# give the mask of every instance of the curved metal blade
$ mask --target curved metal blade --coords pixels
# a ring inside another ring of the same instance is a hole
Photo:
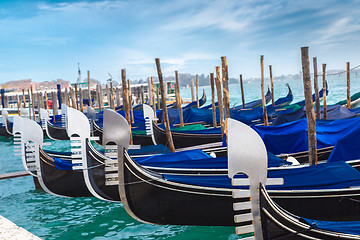
[[[88,105],[86,114],[89,119],[95,120],[96,118],[96,113],[95,109],[89,106]]]
[[[8,118],[8,111],[6,110],[2,110],[2,122],[4,126],[7,124]]]
[[[267,154],[265,145],[259,135],[250,127],[238,121],[228,118],[227,120],[228,132],[227,130],[228,138],[228,175],[232,180],[232,185],[250,185],[249,188],[250,198],[251,214],[253,224],[249,226],[254,233],[255,238],[261,240],[263,237],[261,219],[259,187],[261,182],[265,186],[267,177]],[[250,219],[244,214],[234,216],[235,222],[242,222]],[[248,181],[240,181],[245,179],[233,178],[237,173],[245,173],[248,177]],[[241,233],[241,227],[237,227],[237,232]],[[236,190],[233,191],[233,196],[236,196]],[[234,203],[234,209],[238,204],[239,203]]]
[[[70,138],[73,135],[78,135],[81,139],[90,138],[90,126],[88,118],[80,111],[77,110],[73,108],[67,108],[66,127],[67,133]]]
[[[125,118],[114,110],[106,109],[104,110],[103,131],[102,142],[104,147],[107,143],[112,142],[116,143],[118,146],[122,146],[123,148],[128,149],[129,148],[130,138],[130,128]]]
[[[147,104],[143,104],[143,110],[144,118],[145,122],[146,132],[147,135],[151,135],[152,139],[154,145],[157,145],[153,132],[153,126],[152,124],[155,119],[155,113],[153,109],[148,105]]]
[[[22,141],[25,143],[26,142],[32,142],[36,144],[37,145],[42,146],[43,144],[43,132],[41,126],[33,120],[18,116],[14,116],[13,125],[13,133],[16,134],[21,134]]]

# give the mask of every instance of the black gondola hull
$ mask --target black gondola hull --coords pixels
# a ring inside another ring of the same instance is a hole
[[[69,197],[85,197],[92,196],[85,184],[83,173],[81,170],[63,170],[57,169],[54,165],[54,160],[50,157],[40,148],[40,164],[42,179],[43,182],[49,191],[50,190],[53,194]]]
[[[158,224],[193,225],[228,226],[235,226],[234,221],[232,190],[230,189],[208,188],[199,186],[180,184],[164,180],[161,175],[149,171],[134,163],[129,156],[125,153],[123,172],[119,173],[119,184],[123,184],[127,204],[124,204],[126,210],[142,221]],[[337,219],[350,220],[360,219],[360,189],[342,189],[337,191],[325,190],[281,191],[268,191],[273,200],[287,210],[304,217],[321,220],[333,220]]]
[[[174,144],[175,148],[183,148],[188,147],[205,144],[217,142],[221,142],[222,140],[222,135],[220,134],[192,134],[177,132],[172,132],[172,137]],[[162,144],[166,146],[168,146],[169,145],[167,139],[165,130],[161,129],[157,125],[153,123],[153,132],[155,140],[157,144]]]

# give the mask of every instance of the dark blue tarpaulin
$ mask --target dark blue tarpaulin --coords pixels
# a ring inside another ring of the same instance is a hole
[[[267,190],[305,190],[328,189],[338,189],[347,188],[355,186],[360,186],[360,173],[345,162],[336,162],[332,163],[319,164],[312,166],[292,169],[286,168],[276,171],[268,171],[268,178],[284,178],[284,185],[271,186],[267,186]],[[224,175],[219,175],[205,176],[201,175],[191,176],[169,175],[164,175],[165,179],[175,182],[200,186],[223,188],[246,188],[242,186],[231,186],[231,179]],[[246,177],[243,175],[239,175],[239,177]]]
[[[316,229],[320,229],[332,231],[342,233],[352,234],[356,234],[356,235],[360,234],[360,221],[347,221],[341,222],[323,221],[315,220],[304,218],[302,216],[302,219],[309,223],[312,227]]]
[[[214,158],[200,150],[190,150],[188,151],[183,151],[179,152],[153,156],[136,159],[134,160],[139,164],[144,166],[153,167],[175,168],[202,169],[227,169],[228,165],[227,157],[222,157]],[[285,161],[274,155],[268,152],[268,167],[276,167],[289,164],[289,162]]]
[[[338,140],[333,149],[328,159],[328,162],[343,161],[353,160],[360,159],[360,126],[354,126],[354,129],[348,134]]]
[[[306,112],[305,107],[302,107],[294,112],[290,112],[290,113],[284,111],[284,112],[281,111],[277,112],[278,116],[277,117],[272,123],[273,126],[275,126],[289,122],[295,121],[300,119],[302,118],[306,118]],[[330,105],[328,106],[327,107],[327,119],[329,120],[344,119],[354,117],[356,116],[356,112],[339,105]],[[323,109],[321,106],[321,117],[323,117]]]

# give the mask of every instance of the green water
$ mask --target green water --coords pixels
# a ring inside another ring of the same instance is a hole
[[[204,227],[182,226],[160,226],[141,223],[131,218],[124,210],[121,203],[104,202],[95,198],[67,198],[57,197],[35,190],[32,178],[28,176],[0,181],[0,214],[22,227],[43,239],[170,239],[239,239],[240,237],[236,235],[234,227]],[[12,139],[0,138],[0,174],[24,170],[19,156],[14,156]],[[330,90],[328,100],[329,104],[335,103],[346,98],[346,82],[343,76],[335,76],[328,78]],[[289,82],[294,94],[294,102],[304,99],[302,81],[298,79],[290,79],[286,81],[275,81],[275,98],[286,96],[287,90],[285,83]],[[244,85],[246,93],[246,102],[260,98],[260,82],[246,82]],[[239,85],[230,85],[231,104],[239,103],[241,99]],[[69,142],[53,144],[50,148],[57,149],[67,149]],[[182,97],[190,97],[190,89],[181,89]],[[360,90],[360,85],[352,84],[352,94]],[[211,100],[210,87],[205,87],[209,104]],[[352,77],[352,82],[360,81],[357,75]]]

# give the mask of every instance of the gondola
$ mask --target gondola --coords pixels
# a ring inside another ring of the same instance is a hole
[[[85,184],[82,170],[75,170],[68,164],[64,164],[67,165],[64,169],[59,169],[59,164],[65,165],[58,162],[66,162],[70,163],[77,159],[68,154],[67,159],[57,159],[48,155],[42,148],[43,140],[43,133],[41,127],[35,121],[17,116],[14,116],[14,133],[15,135],[14,144],[17,144],[20,148],[23,164],[25,169],[38,180],[41,188],[46,192],[55,196],[80,197],[91,196]],[[63,153],[61,157],[65,157]]]
[[[280,178],[275,179],[267,178],[266,149],[260,138],[249,128],[244,127],[247,134],[248,138],[240,137],[235,138],[239,141],[244,144],[251,142],[248,146],[253,145],[251,150],[243,150],[241,156],[233,155],[229,157],[229,176],[232,180],[233,186],[247,186],[248,190],[233,190],[234,206],[234,220],[237,226],[236,231],[237,234],[254,234],[248,239],[348,239],[360,239],[360,221],[340,222],[341,216],[335,221],[319,221],[303,217],[303,214],[294,214],[282,208],[280,204],[275,203],[266,190],[265,184],[276,185],[280,185],[284,184],[284,179]],[[246,174],[247,178],[242,180],[234,176],[240,173]],[[326,199],[322,199],[322,204],[327,204]],[[233,121],[228,124],[238,124]]]
[[[0,136],[8,137],[13,136],[12,131],[13,126],[8,117],[8,112],[6,110],[2,110],[2,126],[0,126]]]
[[[203,94],[201,98],[199,100],[199,107],[202,107],[205,103],[207,99],[206,96],[204,88],[203,90]],[[182,107],[183,110],[185,110],[192,107],[197,107],[197,101],[195,101],[197,100],[193,101]]]
[[[270,198],[264,186],[261,184],[260,197],[261,220],[263,231],[263,239],[337,239],[360,239],[360,221],[341,222],[337,221],[319,221],[298,216],[283,209]]]
[[[255,100],[251,102],[245,104],[245,109],[253,108],[262,106],[262,99],[257,99],[259,100]],[[270,102],[271,98],[271,92],[269,88],[268,89],[268,90],[266,94],[265,93],[265,98],[266,104]],[[238,110],[243,109],[243,108],[242,104],[241,106],[236,107],[233,109]]]
[[[293,96],[292,91],[289,84],[286,84],[286,85],[288,88],[288,92],[287,96],[286,96],[275,101],[274,106],[277,107],[281,107],[289,105],[293,100]]]
[[[189,133],[179,132],[172,131],[172,136],[175,148],[181,148],[199,145],[217,142],[221,142],[222,140],[222,134],[193,134]],[[155,142],[158,144],[162,144],[168,147],[168,143],[165,130],[161,128],[153,121],[152,123],[153,127],[153,131]]]
[[[153,145],[153,143],[152,139],[150,135],[146,135],[132,134],[133,143],[134,145],[147,146]],[[93,123],[93,135],[99,138],[100,139],[96,141],[101,144],[102,142],[102,136],[103,132],[102,128],[98,126],[94,120]]]
[[[50,118],[47,111],[44,109],[40,109],[41,118],[42,126],[48,137],[53,140],[70,140],[70,139],[67,133],[65,125],[65,120],[63,119],[61,123],[56,125],[50,122]],[[65,118],[67,106],[63,104],[62,105],[62,114],[63,118]]]
[[[234,217],[232,193],[234,189],[230,183],[230,179],[222,176],[175,176],[157,173],[144,168],[138,164],[124,151],[123,157],[119,158],[118,166],[119,170],[118,180],[121,200],[126,211],[134,218],[141,221],[156,224],[235,226]],[[350,220],[358,217],[360,213],[360,207],[358,203],[360,199],[360,188],[358,184],[360,177],[358,172],[344,163],[338,163],[334,165],[319,165],[314,168],[305,168],[293,169],[279,168],[270,172],[274,176],[284,176],[297,178],[307,171],[311,171],[310,175],[320,178],[319,171],[326,175],[328,170],[334,169],[343,169],[347,172],[346,177],[354,176],[353,182],[349,180],[353,187],[344,188],[332,187],[326,188],[313,185],[310,189],[297,187],[296,191],[291,186],[287,189],[283,187],[278,189],[275,187],[268,191],[274,201],[288,210],[306,217],[324,220],[334,220],[340,217],[345,220]],[[218,185],[225,182],[229,184]],[[335,175],[332,180],[336,180]],[[235,131],[230,129],[229,132]],[[236,148],[240,149],[237,144]],[[297,171],[299,175],[295,175]]]

